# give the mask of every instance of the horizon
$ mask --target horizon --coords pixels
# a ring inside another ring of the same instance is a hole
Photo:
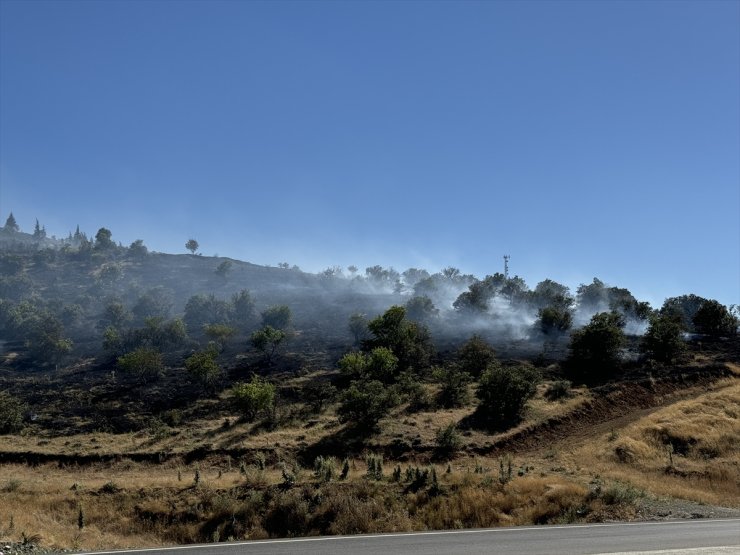
[[[283,261],[314,273],[330,266],[421,267],[433,272],[450,265],[480,278],[503,270],[503,254],[511,255],[510,272],[533,286],[547,277],[575,289],[597,277],[659,307],[665,298],[692,293],[730,305],[740,301],[740,2],[670,2],[399,3],[263,2],[25,2],[2,0],[0,4],[0,217],[13,213],[23,231],[32,231],[36,219],[60,239],[78,226],[90,236],[103,226],[124,246],[141,238],[150,250],[178,254],[191,237],[199,242],[202,253],[273,266]]]

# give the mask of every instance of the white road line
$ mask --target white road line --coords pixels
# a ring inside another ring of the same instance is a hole
[[[704,524],[722,522],[740,522],[740,518],[725,519],[660,521],[654,522],[600,523],[592,524],[519,527],[509,527],[459,530],[449,530],[414,532],[334,536],[322,536],[295,538],[285,538],[266,540],[257,540],[233,542],[226,542],[166,547],[137,548],[107,551],[81,552],[90,555],[108,555],[133,551],[138,552],[172,551],[179,550],[217,548],[221,548],[229,546],[240,546],[291,543],[331,541],[343,541],[374,538],[378,539],[411,536],[431,536],[465,534],[498,533],[529,531],[538,531],[558,529],[591,528],[628,526],[632,527],[647,526],[667,526],[691,524]]]

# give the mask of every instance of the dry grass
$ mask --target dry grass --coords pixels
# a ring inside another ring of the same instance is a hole
[[[660,495],[683,498],[705,503],[736,507],[740,507],[740,407],[740,380],[732,378],[720,381],[713,390],[691,399],[677,402],[636,421],[624,428],[591,440],[566,458],[571,464],[590,469],[603,476],[632,483]]]

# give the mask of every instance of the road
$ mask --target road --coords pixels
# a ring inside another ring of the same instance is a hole
[[[684,553],[693,555],[740,554],[740,519],[707,520],[526,527],[424,532],[414,533],[348,536],[332,536],[194,545],[125,551],[132,554],[167,555],[202,553],[209,555],[333,555],[356,554],[410,555],[491,554],[524,555],[589,555],[611,553]],[[95,552],[100,555],[118,553],[123,551]]]

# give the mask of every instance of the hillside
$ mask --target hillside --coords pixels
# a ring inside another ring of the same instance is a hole
[[[83,234],[65,240],[39,239],[19,232],[0,234],[0,539],[51,548],[88,549],[308,535],[740,514],[740,414],[740,342],[734,313],[713,300],[685,294],[653,309],[625,290],[595,279],[574,291],[548,279],[530,289],[522,278],[497,273],[480,279],[448,267],[436,273],[376,267],[310,274],[288,266],[267,267],[225,258],[149,252],[142,242],[120,247],[103,228],[92,241]]]

